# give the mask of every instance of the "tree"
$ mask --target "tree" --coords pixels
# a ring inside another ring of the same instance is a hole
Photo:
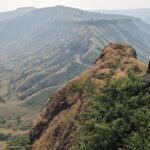
[[[21,136],[17,137],[14,137],[12,138],[8,141],[6,150],[31,150],[31,143],[28,136]]]
[[[85,150],[115,150],[119,149],[134,150],[150,150],[150,86],[146,85],[142,77],[136,76],[130,72],[129,72],[127,77],[119,79],[110,79],[104,87],[98,90],[96,90],[92,93],[90,98],[91,100],[85,112],[81,116],[79,120],[79,124],[77,127],[77,131],[75,137],[76,141],[75,144],[74,149]]]

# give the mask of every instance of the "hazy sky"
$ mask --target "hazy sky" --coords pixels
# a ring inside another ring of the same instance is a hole
[[[47,7],[57,5],[62,5],[79,8],[84,9],[108,9],[127,9],[144,8],[150,8],[150,0],[0,0],[0,11],[6,11],[15,9],[21,7],[26,7],[30,6],[39,7]]]

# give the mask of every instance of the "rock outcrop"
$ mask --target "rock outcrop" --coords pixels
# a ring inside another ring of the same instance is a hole
[[[84,72],[79,76],[72,80],[65,86],[57,92],[50,98],[48,103],[46,107],[37,117],[34,121],[32,129],[30,133],[30,137],[32,142],[33,150],[68,150],[70,146],[73,141],[73,136],[75,129],[75,120],[77,120],[82,112],[84,111],[89,101],[88,93],[83,91],[80,94],[76,92],[70,95],[69,92],[69,85],[72,83],[78,84],[82,81],[89,80],[95,80],[95,86],[103,86],[104,81],[113,69],[114,71],[113,76],[117,78],[125,76],[127,71],[133,70],[139,74],[143,75],[146,70],[146,67],[144,63],[140,62],[137,58],[136,52],[132,47],[128,45],[116,44],[111,43],[103,49],[102,53],[100,57],[92,68]]]

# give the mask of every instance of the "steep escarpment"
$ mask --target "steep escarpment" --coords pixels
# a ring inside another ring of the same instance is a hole
[[[146,67],[142,62],[137,59],[136,51],[132,47],[128,45],[114,44],[111,43],[103,49],[101,56],[95,61],[95,66],[80,75],[72,80],[65,86],[57,92],[50,98],[48,103],[46,107],[37,117],[34,121],[32,129],[30,133],[30,137],[32,142],[33,150],[39,150],[43,149],[48,150],[69,150],[70,146],[73,141],[74,133],[76,129],[75,124],[79,117],[81,113],[85,110],[88,103],[90,101],[89,96],[90,91],[92,90],[94,84],[94,88],[103,86],[108,77],[112,76],[116,78],[124,77],[128,71],[132,71],[136,72],[141,75],[145,73]]]

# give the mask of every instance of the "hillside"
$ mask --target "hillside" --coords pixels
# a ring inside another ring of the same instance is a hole
[[[20,8],[14,11],[6,12],[1,12],[0,15],[0,22],[12,19],[16,18],[20,16],[22,16],[34,10],[36,8],[31,7],[28,7],[24,8]]]
[[[85,70],[92,67],[95,60],[99,55],[104,47],[109,43],[115,42],[118,43],[130,43],[136,50],[139,58],[148,63],[150,52],[150,27],[139,19],[132,17],[128,17],[120,15],[113,15],[94,13],[89,12],[77,9],[60,6],[38,9],[34,9],[28,12],[28,9],[21,9],[26,14],[18,13],[18,10],[9,13],[18,15],[13,18],[0,22],[0,121],[1,119],[0,128],[4,133],[6,128],[10,132],[17,129],[22,130],[28,130],[30,126],[30,122],[39,110],[46,104],[48,99],[56,90],[60,88],[69,80],[70,80]],[[20,124],[18,124],[18,118],[20,118]]]
[[[100,12],[106,14],[115,14],[118,15],[116,14],[122,15],[131,16],[135,17],[140,18],[145,22],[149,24],[150,24],[150,9],[148,8],[146,9],[138,9],[124,10],[106,10],[94,11],[96,12]]]
[[[97,93],[99,88],[101,92],[106,85],[107,89],[111,88],[110,92],[107,93],[108,97],[110,93],[112,93],[117,97],[116,93],[112,91],[113,85],[107,86],[111,79],[114,81],[120,79],[114,87],[114,91],[116,86],[120,86],[118,90],[122,89],[122,93],[120,93],[120,97],[124,93],[126,96],[132,94],[133,98],[135,96],[133,92],[137,92],[136,88],[142,89],[141,85],[146,88],[145,84],[140,80],[135,81],[134,82],[135,78],[131,76],[126,79],[127,72],[135,72],[133,74],[144,75],[146,71],[146,65],[137,59],[137,55],[135,50],[131,46],[127,45],[117,44],[110,44],[104,48],[101,55],[99,59],[97,59],[96,64],[90,69],[84,72],[79,76],[75,78],[68,83],[51,97],[46,107],[38,116],[34,121],[32,129],[30,133],[30,137],[32,142],[33,150],[38,150],[42,149],[49,150],[53,149],[54,150],[58,149],[65,150],[72,149],[74,145],[79,147],[75,149],[90,149],[108,149],[108,144],[104,147],[99,147],[103,145],[98,145],[98,141],[104,143],[103,139],[108,140],[108,134],[103,137],[98,138],[96,143],[96,134],[98,131],[104,133],[97,135],[102,136],[107,132],[104,127],[103,130],[93,130],[92,125],[88,124],[88,117],[92,124],[92,118],[98,117],[102,116],[98,116],[99,110],[103,111],[98,102],[97,104],[91,101],[91,94],[93,93],[93,89]],[[108,107],[110,102],[115,103],[119,105],[120,101],[116,99],[104,99],[108,100],[106,102],[103,98],[102,101],[106,106],[102,108]],[[88,114],[87,118],[79,119],[82,115],[84,111],[85,114],[87,110],[92,111]],[[141,107],[144,107],[145,103],[141,103],[143,104],[137,104]],[[123,84],[125,86],[124,92],[122,88]],[[129,86],[132,90],[127,92]],[[106,108],[106,112],[112,108]],[[80,125],[78,128],[78,124],[81,124],[81,132],[80,129]],[[149,91],[148,87],[145,92]],[[78,130],[77,137],[75,134]],[[124,100],[127,102],[128,98]],[[99,118],[100,123],[102,120]],[[129,84],[133,82],[135,84]],[[89,136],[93,134],[93,137]],[[89,142],[89,145],[85,144]],[[132,89],[133,85],[135,87]],[[147,99],[149,96],[147,94]],[[87,126],[83,126],[87,124]],[[94,146],[98,146],[94,148]],[[112,107],[112,105],[109,106]]]

